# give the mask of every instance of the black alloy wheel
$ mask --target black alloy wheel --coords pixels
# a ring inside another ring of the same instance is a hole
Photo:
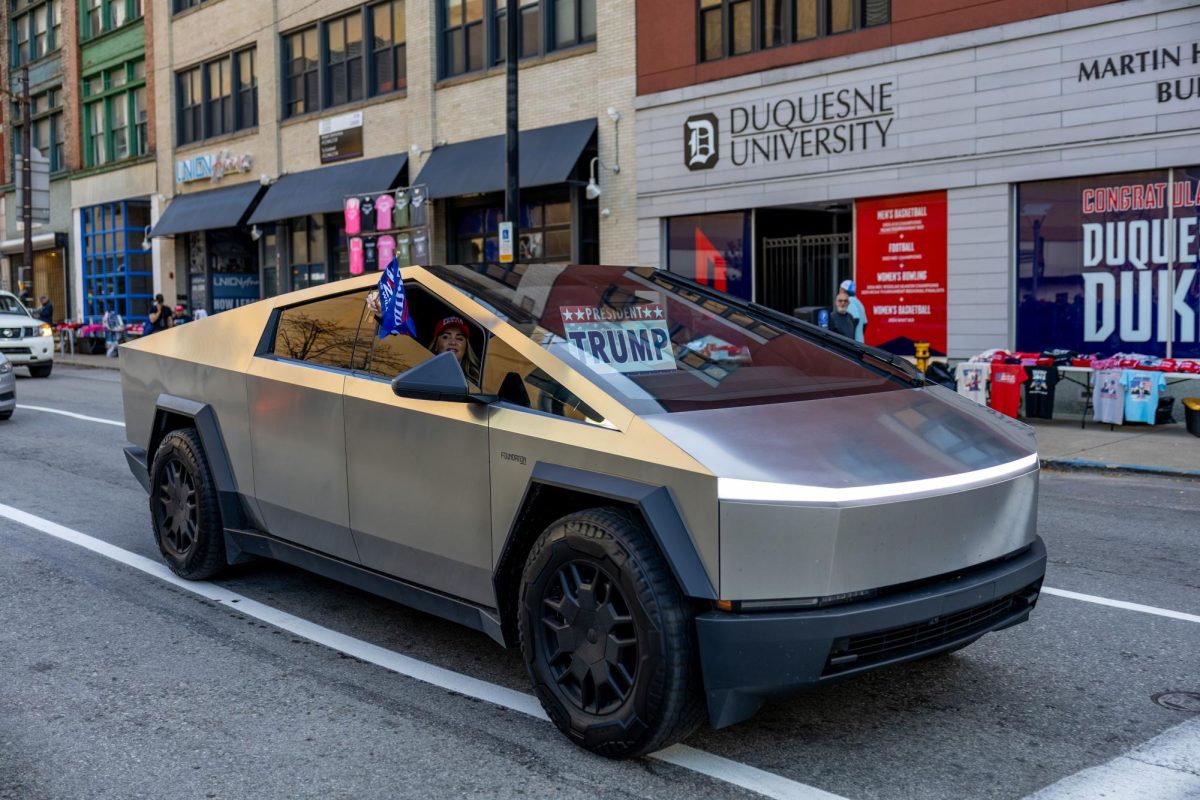
[[[570,561],[559,569],[542,600],[544,634],[538,637],[544,657],[564,696],[583,712],[598,715],[612,713],[627,699],[634,686],[638,669],[638,644],[637,629],[627,603],[616,580],[592,561]]]
[[[162,546],[172,557],[185,560],[196,544],[199,519],[195,481],[177,456],[172,456],[163,466],[161,483],[156,486],[161,510],[163,534]]]
[[[620,508],[600,508],[572,513],[549,526],[536,541],[527,557],[518,606],[518,621],[521,649],[535,692],[551,720],[573,742],[597,754],[619,759],[652,752],[682,739],[701,721],[704,711],[690,609],[639,516]]]
[[[217,492],[200,439],[194,429],[179,429],[168,433],[157,448],[150,471],[150,491],[149,502],[155,538],[164,561],[172,571],[184,578],[198,580],[210,578],[217,574],[227,565],[223,529]]]

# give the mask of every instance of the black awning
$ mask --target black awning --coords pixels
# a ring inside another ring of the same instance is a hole
[[[244,217],[251,210],[263,187],[256,181],[217,189],[175,196],[151,231],[151,236],[164,236],[205,230],[236,227],[244,223]]]
[[[269,189],[249,220],[251,224],[270,222],[313,214],[330,213],[343,210],[345,197],[349,195],[382,192],[397,186],[407,161],[407,154],[397,154],[283,175]]]
[[[504,134],[491,137],[438,147],[433,151],[415,183],[427,185],[429,198],[434,199],[502,191],[505,187],[506,152]],[[587,145],[595,134],[597,123],[595,118],[519,132],[520,162],[520,187],[529,188],[563,183],[567,180]]]

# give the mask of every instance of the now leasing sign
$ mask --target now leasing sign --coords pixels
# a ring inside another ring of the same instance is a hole
[[[661,303],[647,303],[620,309],[579,306],[560,306],[565,337],[590,366],[610,369],[623,373],[675,370],[676,366],[667,325],[666,313]]]

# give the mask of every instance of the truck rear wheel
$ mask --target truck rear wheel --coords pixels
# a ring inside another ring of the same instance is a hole
[[[526,561],[519,605],[519,627],[522,652],[537,696],[551,719],[568,738],[590,751],[612,758],[633,757],[657,750],[684,738],[702,720],[703,708],[690,612],[667,567],[638,519],[618,508],[603,508],[574,513],[553,523],[537,540]]]
[[[170,432],[164,437],[155,454],[150,473],[151,484],[149,500],[155,538],[165,562],[172,571],[184,578],[195,580],[207,579],[217,574],[227,565],[223,529],[217,493],[199,437],[194,429],[179,429]]]

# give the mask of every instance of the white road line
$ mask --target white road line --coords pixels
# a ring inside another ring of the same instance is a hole
[[[1100,798],[1151,800],[1185,800],[1200,797],[1200,719],[1193,719],[1174,727],[1111,761],[1067,777],[1029,796],[1025,800],[1096,800]]]
[[[18,409],[37,411],[65,416],[82,420],[115,426],[125,427],[123,422],[79,414],[62,410],[44,407],[27,405],[18,403]]]
[[[1134,603],[1085,594],[1043,586],[1041,591],[1047,594],[1112,607],[1192,622],[1200,623],[1200,615],[1196,615]]]
[[[412,658],[346,635],[235,593],[209,582],[184,580],[173,574],[161,563],[130,552],[98,539],[5,504],[0,504],[0,516],[89,550],[241,613],[348,655],[429,684],[547,721],[547,717],[535,696],[493,684]],[[648,757],[669,763],[776,800],[845,800],[838,796],[769,772],[683,745],[674,745]]]

